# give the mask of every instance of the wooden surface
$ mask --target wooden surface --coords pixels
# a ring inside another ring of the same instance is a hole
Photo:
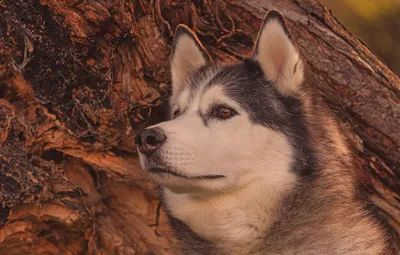
[[[388,227],[395,243],[400,244],[400,133],[399,78],[384,65],[362,42],[353,35],[320,4],[312,0],[297,1],[281,0],[218,1],[124,0],[2,0],[0,7],[0,254],[176,254],[176,243],[167,225],[164,213],[158,210],[157,194],[148,178],[140,169],[133,142],[134,134],[144,126],[163,120],[169,89],[169,57],[174,28],[182,22],[194,29],[213,57],[218,60],[233,61],[249,55],[263,17],[271,9],[277,9],[284,14],[308,68],[307,78],[320,92],[336,115],[355,155],[358,165],[357,171],[377,212]]]

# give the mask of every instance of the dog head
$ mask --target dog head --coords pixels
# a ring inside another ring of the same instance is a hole
[[[255,181],[265,181],[266,185],[280,185],[305,169],[294,169],[295,158],[301,156],[307,135],[301,102],[298,97],[303,79],[303,64],[282,15],[276,11],[271,11],[265,19],[258,37],[252,57],[237,64],[223,65],[212,64],[209,55],[194,33],[181,24],[176,30],[171,61],[172,93],[170,100],[171,116],[170,120],[148,128],[139,134],[136,139],[141,163],[144,170],[149,172],[156,182],[176,192],[221,192],[232,189],[239,189]]]

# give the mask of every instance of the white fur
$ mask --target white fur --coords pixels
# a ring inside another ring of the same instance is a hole
[[[243,151],[255,153],[243,158],[241,164],[231,159],[218,158],[224,162],[221,166],[227,176],[231,175],[237,180],[229,190],[211,193],[206,190],[198,192],[177,194],[167,188],[165,190],[167,206],[174,216],[182,220],[195,232],[201,236],[206,238],[222,248],[229,249],[236,254],[242,254],[242,247],[253,247],[266,230],[277,203],[281,197],[295,182],[295,175],[289,171],[290,164],[291,150],[286,139],[280,134],[259,126],[251,128],[258,135],[252,134],[253,138],[245,137],[246,142],[240,147],[232,148],[232,150]],[[258,148],[252,146],[257,138],[263,145]],[[213,154],[202,155],[207,158],[214,158]],[[264,157],[266,164],[261,163],[260,157]]]
[[[294,45],[285,32],[280,22],[276,19],[272,19],[266,23],[260,33],[258,41],[258,47],[257,54],[255,57],[259,62],[267,78],[275,82],[282,93],[286,95],[297,93],[299,87],[303,81],[303,65],[298,52]]]
[[[175,172],[188,176],[211,175],[225,175],[224,179],[186,179],[165,174],[152,176],[155,181],[165,186],[166,205],[174,216],[182,220],[195,232],[201,236],[213,241],[216,245],[240,254],[243,243],[248,247],[252,247],[251,242],[257,242],[257,238],[266,230],[259,226],[267,227],[274,208],[281,195],[295,183],[296,176],[289,171],[292,160],[292,151],[288,141],[283,134],[268,128],[252,123],[244,110],[224,93],[221,86],[213,86],[205,91],[201,88],[188,106],[188,93],[185,89],[173,103],[186,110],[183,115],[173,120],[156,125],[169,137],[160,152],[164,160],[172,167]],[[206,127],[198,113],[206,114],[215,103],[223,103],[234,108],[239,114],[231,119],[224,121],[210,120]],[[236,247],[232,247],[232,243],[236,243]]]

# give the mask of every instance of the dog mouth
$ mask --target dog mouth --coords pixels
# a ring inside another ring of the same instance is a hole
[[[151,168],[148,170],[150,173],[157,174],[167,174],[182,178],[189,179],[216,179],[223,178],[226,176],[222,175],[210,175],[192,176],[188,176],[177,173],[168,169],[160,168],[158,167],[154,167],[156,168]]]

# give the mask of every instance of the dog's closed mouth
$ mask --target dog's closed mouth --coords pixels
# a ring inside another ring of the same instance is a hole
[[[220,175],[212,175],[194,176],[186,176],[175,172],[167,169],[159,168],[152,168],[148,171],[154,174],[168,174],[179,177],[189,179],[214,179],[223,178],[226,176]]]

